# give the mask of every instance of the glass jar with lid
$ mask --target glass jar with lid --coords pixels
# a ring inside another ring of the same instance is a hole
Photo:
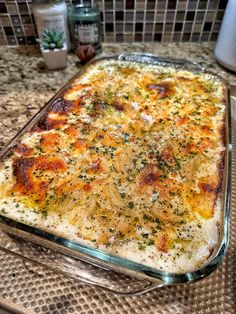
[[[100,10],[98,4],[84,1],[83,2],[70,5],[68,9],[68,15],[70,28],[72,47],[75,51],[79,45],[89,45],[93,46],[97,53],[101,51],[101,33]]]
[[[46,29],[50,31],[64,32],[64,37],[65,43],[67,50],[69,50],[70,44],[69,39],[69,35],[67,17],[67,6],[65,0],[33,0],[32,7],[38,33],[39,38],[42,39],[42,35]]]

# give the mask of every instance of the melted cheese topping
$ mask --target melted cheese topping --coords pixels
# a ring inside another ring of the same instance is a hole
[[[159,269],[172,272],[185,272],[198,268],[209,258],[218,238],[217,226],[221,217],[220,194],[224,152],[224,116],[225,108],[223,100],[224,90],[223,84],[215,77],[209,74],[193,73],[179,69],[120,61],[101,61],[89,67],[85,73],[77,79],[61,98],[57,99],[32,130],[25,135],[11,157],[1,166],[0,177],[0,214],[75,241],[88,244],[128,259]]]

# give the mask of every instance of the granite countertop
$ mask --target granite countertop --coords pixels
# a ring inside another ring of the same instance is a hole
[[[224,262],[214,274],[203,280],[193,284],[161,288],[141,296],[126,298],[115,295],[91,286],[82,284],[40,267],[36,269],[31,263],[22,261],[16,257],[0,251],[0,277],[5,290],[0,292],[0,305],[9,306],[27,313],[94,313],[154,313],[205,313],[212,312],[234,314],[235,308],[235,238],[235,214],[232,209],[231,237],[228,252]],[[75,74],[80,70],[76,55],[68,54],[68,66],[65,70],[53,71],[48,71],[39,52],[36,47],[20,47],[18,48],[0,48],[0,148],[8,142],[17,132],[55,93],[61,87]],[[236,75],[231,72],[225,70],[216,63],[213,53],[214,43],[170,43],[166,44],[154,43],[137,44],[107,44],[103,46],[103,55],[125,52],[148,52],[159,56],[179,58],[194,61],[224,77],[231,84],[236,84]],[[232,175],[232,199],[235,194],[234,189],[236,185]],[[19,282],[19,277],[24,274],[25,282]]]
[[[1,48],[0,51],[0,111],[1,120],[0,125],[0,148],[9,141],[26,122],[54,95],[56,91],[68,81],[72,76],[78,72],[81,67],[76,56],[71,53],[68,57],[68,66],[65,70],[52,71],[48,71],[37,47],[20,47],[18,48]],[[213,53],[214,47],[214,43],[144,43],[137,43],[133,44],[103,44],[103,55],[114,54],[124,52],[148,52],[159,56],[185,59],[197,62],[203,66],[210,69],[221,75],[231,83],[236,83],[236,76],[230,72],[225,70],[216,63]]]

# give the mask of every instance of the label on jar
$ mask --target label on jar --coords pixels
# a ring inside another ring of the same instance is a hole
[[[97,23],[94,23],[90,24],[75,24],[75,33],[77,40],[78,43],[83,44],[93,44],[98,42],[98,27]]]

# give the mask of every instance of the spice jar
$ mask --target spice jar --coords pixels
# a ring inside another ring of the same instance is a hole
[[[46,30],[51,31],[64,32],[64,38],[66,47],[69,51],[70,42],[69,41],[69,35],[67,19],[67,6],[65,0],[33,0],[32,7],[38,33],[39,38],[42,39],[42,35]]]
[[[101,31],[100,10],[98,4],[89,2],[84,2],[83,2],[70,5],[68,9],[68,14],[71,36],[72,47],[75,51],[78,46],[93,46],[96,52],[97,53],[101,51]]]

